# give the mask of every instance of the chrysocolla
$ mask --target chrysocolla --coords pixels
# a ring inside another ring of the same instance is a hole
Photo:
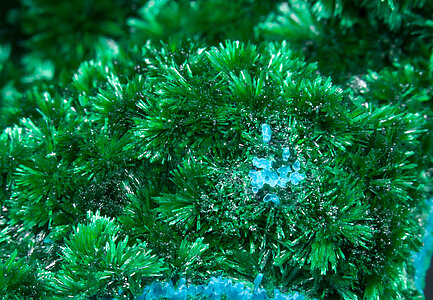
[[[264,159],[265,158],[260,158],[254,157],[253,160],[253,165],[258,168],[264,169],[268,169],[272,168],[272,161]]]
[[[283,161],[287,161],[290,157],[290,151],[288,147],[284,148],[283,149],[283,153],[282,155]]]
[[[298,185],[301,180],[305,179],[305,175],[302,174],[297,172],[293,172],[290,176],[291,183],[294,185]]]
[[[269,184],[271,187],[275,187],[277,185],[279,177],[278,176],[275,171],[267,170],[268,169],[258,171],[251,169],[249,173],[249,177],[251,178],[251,183],[253,187],[253,192],[256,193],[263,187],[265,183]]]
[[[282,188],[286,188],[286,186],[289,180],[288,178],[282,178],[281,176],[278,180],[277,185],[281,187]]]
[[[277,170],[279,174],[279,176],[283,178],[287,178],[287,174],[291,172],[291,170],[290,166],[284,166],[284,165],[281,167],[277,169],[279,170]]]
[[[271,140],[271,136],[272,132],[271,131],[271,127],[267,124],[263,124],[262,127],[262,132],[263,140],[266,144],[267,143]]]
[[[277,172],[271,170],[273,162],[274,161],[263,158],[253,157],[253,166],[262,170],[256,171],[258,170],[251,169],[249,173],[251,180],[252,189],[253,193],[257,193],[265,184],[269,184],[272,188],[278,185],[284,189],[289,181],[294,185],[298,185],[301,180],[305,179],[305,175],[298,172],[300,169],[300,163],[297,159],[292,165],[292,167],[284,165],[278,168]],[[272,133],[269,124],[262,124],[262,129],[263,141],[266,143],[270,141]],[[291,155],[289,147],[284,147],[282,155],[283,161],[288,161]],[[271,201],[277,204],[279,200],[277,196],[273,194],[269,194],[263,199],[267,202]]]
[[[299,160],[296,160],[292,166],[292,167],[294,170],[295,171],[299,171],[300,169],[300,164]]]
[[[155,300],[165,298],[176,300],[186,300],[190,295],[194,300],[196,296],[201,298],[206,297],[212,299],[219,299],[224,296],[231,300],[264,300],[268,299],[281,300],[304,300],[303,296],[296,293],[294,294],[283,294],[278,290],[276,288],[274,298],[270,298],[267,295],[266,290],[259,287],[263,279],[263,274],[259,272],[254,281],[254,286],[253,290],[249,289],[242,283],[238,282],[233,284],[232,280],[230,279],[220,277],[212,277],[207,285],[194,285],[192,284],[187,286],[185,278],[180,279],[176,288],[171,282],[159,283],[154,283],[146,287],[143,294],[134,300]]]
[[[263,200],[265,202],[272,202],[276,205],[279,205],[279,199],[277,195],[269,193],[269,194],[266,195]]]

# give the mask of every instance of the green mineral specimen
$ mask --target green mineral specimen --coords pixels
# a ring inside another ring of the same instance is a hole
[[[180,299],[344,299],[423,299],[422,287],[432,242],[424,227],[431,231],[431,212],[433,156],[433,35],[431,30],[433,6],[429,1],[391,0],[387,1],[317,0],[306,1],[224,0],[108,0],[78,1],[22,0],[0,3],[0,129],[0,296],[5,299],[142,299],[146,297]]]

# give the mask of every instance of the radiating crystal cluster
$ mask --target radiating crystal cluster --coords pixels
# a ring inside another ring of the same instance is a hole
[[[253,192],[257,193],[265,184],[269,184],[272,188],[278,186],[282,188],[286,187],[289,180],[292,185],[298,185],[301,180],[305,179],[305,175],[299,172],[301,167],[298,159],[291,166],[287,165],[283,165],[277,169],[277,171],[272,170],[272,166],[273,162],[264,158],[253,157],[253,166],[260,170],[252,169],[250,170],[249,175],[251,182]],[[263,142],[268,143],[271,139],[272,132],[270,126],[267,124],[262,124],[262,132]],[[279,198],[274,194],[267,194],[264,198],[264,202],[272,202],[275,204],[279,204]],[[291,158],[290,149],[287,147],[283,148],[282,157],[283,161],[287,161]]]

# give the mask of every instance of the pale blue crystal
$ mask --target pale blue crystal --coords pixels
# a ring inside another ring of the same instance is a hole
[[[177,291],[175,291],[173,295],[170,299],[175,300],[186,300],[188,295],[188,291],[184,289]]]
[[[240,300],[247,300],[251,299],[251,294],[245,287],[242,283],[236,283],[226,292],[227,299]]]
[[[275,289],[274,292],[274,299],[283,300],[289,300],[290,298],[285,296],[282,294],[281,293],[279,290],[280,289]]]
[[[258,171],[251,169],[249,173],[249,177],[251,178],[251,184],[253,187],[253,192],[256,193],[265,185],[263,184],[268,184],[272,187],[274,187],[278,184],[279,178],[276,172],[269,170],[262,170]]]
[[[261,173],[261,177],[263,181],[263,182],[268,184],[272,187],[274,187],[277,185],[278,181],[278,176],[276,172],[268,170],[262,170]]]
[[[286,180],[287,176],[287,174],[292,171],[291,170],[290,166],[286,166],[284,165],[281,167],[277,169],[279,170],[277,170],[279,174],[279,175],[281,178],[285,178]]]
[[[265,183],[262,173],[264,171],[258,171],[251,169],[249,173],[249,177],[251,178],[251,184],[253,187],[258,189],[257,191],[262,188]],[[254,193],[254,188],[253,191]]]
[[[157,300],[161,299],[182,300],[188,299],[188,296],[211,299],[214,300],[219,299],[223,296],[226,296],[226,299],[235,300],[266,300],[271,298],[267,296],[265,289],[259,287],[263,278],[263,274],[260,273],[254,280],[254,287],[253,291],[249,290],[243,283],[239,283],[233,284],[231,279],[224,279],[220,276],[217,278],[213,276],[207,285],[192,285],[186,286],[186,281],[184,278],[180,279],[176,289],[171,282],[159,283],[154,283],[146,287],[143,294],[135,300]],[[282,294],[279,290],[274,290],[275,297],[271,299],[282,300],[304,300],[303,296],[296,293],[289,295]]]
[[[203,291],[203,295],[206,296],[210,297],[210,299],[219,299],[222,297],[220,296],[224,294],[224,283],[220,277],[219,278],[211,277],[209,284],[205,287]]]
[[[45,243],[50,244],[54,243],[54,240],[53,240],[48,237],[44,237],[46,238],[42,241]]]
[[[433,235],[432,237],[433,229],[433,198],[429,198],[431,199],[425,200],[426,204],[430,207],[429,214],[426,225],[425,225],[423,241],[423,248],[412,256],[414,261],[413,265],[415,269],[414,280],[415,286],[422,294],[425,287],[426,281],[426,274],[430,264],[431,252],[430,252],[433,247]]]
[[[186,300],[188,295],[188,287],[185,286],[186,280],[185,278],[181,278],[178,283],[178,287],[171,299],[176,300]]]
[[[267,124],[263,124],[262,126],[262,130],[263,140],[266,144],[267,143],[271,140],[271,136],[272,132],[271,131],[271,127]]]
[[[255,157],[253,159],[253,165],[258,168],[264,169],[268,169],[272,168],[272,161],[263,158],[259,158]]]
[[[275,205],[279,205],[280,201],[279,203],[279,197],[274,194],[268,194],[263,198],[264,202],[273,202]]]
[[[184,285],[185,287],[186,279],[185,278],[181,278],[178,283],[178,284],[181,289]]]
[[[196,295],[202,294],[203,290],[203,285],[196,286],[194,285],[190,285],[188,288],[188,294],[194,297],[194,296],[198,296]]]
[[[255,288],[258,288],[263,278],[263,274],[261,273],[259,273],[256,277],[254,281]]]
[[[300,164],[299,160],[296,160],[292,166],[294,170],[295,171],[299,171],[300,169]]]
[[[174,293],[174,289],[172,283],[167,283],[167,282],[163,284],[161,283],[155,283],[150,286],[146,287],[144,291],[146,300],[155,299],[166,298],[170,298],[172,297]]]
[[[283,188],[285,188],[289,180],[288,178],[282,178],[281,176],[278,180],[277,185]]]
[[[289,148],[283,148],[283,152],[282,157],[284,161],[287,161],[290,157],[290,152]]]
[[[265,289],[261,288],[256,288],[258,289],[254,289],[254,291],[253,295],[252,300],[268,300],[269,298],[266,293]]]
[[[249,175],[249,177],[253,180],[251,181],[256,181],[258,176],[259,171],[257,171],[253,169],[251,169],[248,175]]]
[[[290,175],[291,184],[292,183],[294,185],[298,185],[300,181],[304,179],[305,177],[306,176],[302,174],[297,172],[295,172]]]

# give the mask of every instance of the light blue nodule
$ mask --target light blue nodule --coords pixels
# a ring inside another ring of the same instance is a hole
[[[263,278],[263,274],[261,273],[259,273],[256,278],[255,277],[254,284],[255,288],[258,288],[261,283],[261,282]]]
[[[287,161],[290,157],[291,156],[289,148],[285,147],[287,148],[283,148],[283,152],[282,157],[284,161]]]
[[[274,187],[278,184],[279,180],[279,178],[276,172],[267,169],[258,171],[251,169],[249,173],[249,177],[251,178],[251,184],[253,188],[253,193],[257,193],[264,185],[264,184],[268,184],[272,187]]]
[[[290,166],[286,166],[284,165],[282,166],[277,170],[279,174],[280,177],[285,179],[287,178],[287,174],[292,171],[291,170]]]
[[[262,188],[265,183],[263,176],[262,171],[258,171],[251,169],[249,173],[249,177],[251,178],[251,184],[253,187],[253,192],[256,193]]]
[[[272,130],[271,132],[271,127],[267,124],[263,124],[262,127],[262,132],[263,140],[266,144],[267,143],[271,140]]]
[[[289,180],[288,178],[284,178],[280,177],[278,180],[277,185],[283,188],[286,188],[286,186]]]
[[[263,158],[259,158],[255,157],[253,159],[253,165],[258,168],[264,169],[268,169],[272,168],[272,161]]]
[[[263,200],[265,201],[263,202],[272,202],[276,205],[279,205],[279,199],[277,195],[273,194],[270,194],[270,193],[266,195]]]
[[[298,185],[301,180],[305,179],[305,175],[297,172],[295,172],[290,175],[291,184],[292,183],[294,185]]]
[[[292,166],[292,167],[296,172],[300,170],[300,164],[299,160],[296,160]]]
[[[261,170],[261,175],[263,182],[268,184],[272,187],[274,187],[277,185],[279,177],[278,176],[276,172],[268,170],[263,170],[262,172]]]

